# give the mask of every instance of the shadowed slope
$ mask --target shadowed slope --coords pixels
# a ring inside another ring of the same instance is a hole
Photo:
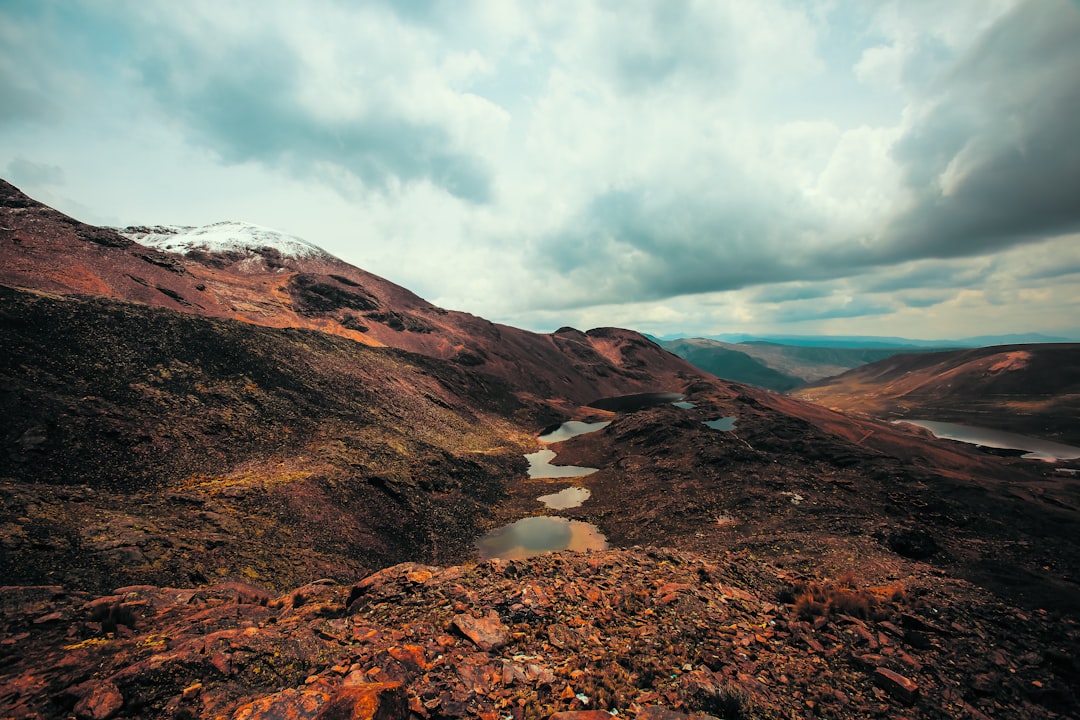
[[[376,349],[310,330],[276,330],[106,299],[58,297],[0,288],[0,363],[3,458],[0,517],[17,522],[6,530],[2,574],[9,581],[63,580],[78,586],[108,587],[126,579],[175,584],[220,575],[256,577],[275,584],[310,579],[313,571],[338,577],[406,558],[459,558],[470,552],[478,522],[498,500],[529,439],[501,419],[525,410],[504,387],[455,366],[393,349]]]

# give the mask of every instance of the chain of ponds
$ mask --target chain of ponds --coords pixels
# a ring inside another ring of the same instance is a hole
[[[553,516],[537,516],[522,519],[494,530],[477,541],[477,547],[481,558],[521,559],[548,552],[564,550],[582,551],[608,549],[607,540],[598,528],[590,523]],[[593,403],[591,407],[619,412],[626,412],[670,402],[683,409],[695,408],[693,403],[686,402],[682,393],[648,393],[604,399]],[[529,463],[528,475],[532,479],[553,479],[582,477],[598,472],[597,468],[551,465],[557,453],[546,448],[524,456]],[[597,422],[568,421],[550,432],[537,437],[540,443],[551,444],[607,428],[611,421]],[[555,493],[541,496],[536,499],[552,511],[578,507],[592,495],[586,487],[572,486]],[[723,431],[734,430],[735,417],[725,417],[703,423],[711,428]]]

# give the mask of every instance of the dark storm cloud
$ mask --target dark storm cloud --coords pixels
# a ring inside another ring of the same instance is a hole
[[[916,204],[891,224],[886,233],[887,243],[875,260],[886,261],[925,257],[953,257],[977,254],[1080,228],[1080,143],[1077,135],[1080,109],[1080,8],[1063,0],[1031,0],[1002,18],[944,80],[941,94],[933,108],[895,148],[894,157],[905,168],[907,185],[916,195]],[[944,177],[944,189],[937,181]]]
[[[595,289],[586,302],[632,298],[637,301],[724,290],[735,290],[758,284],[794,280],[820,280],[835,277],[835,269],[816,266],[808,252],[796,246],[784,247],[784,233],[776,227],[774,213],[752,195],[733,187],[729,198],[668,195],[655,188],[613,191],[597,196],[563,231],[545,240],[542,261],[558,273],[577,279]],[[809,214],[804,222],[813,224]]]
[[[796,193],[754,183],[749,169],[708,159],[716,187],[694,187],[673,176],[668,186],[655,177],[596,195],[577,216],[543,244],[552,269],[590,283],[596,293],[581,303],[658,299],[680,295],[739,289],[762,284],[847,278],[912,260],[971,257],[1080,228],[1080,147],[1077,131],[1080,114],[1080,10],[1059,0],[1035,0],[1004,16],[968,53],[949,65],[945,50],[930,41],[903,71],[910,82],[922,83],[921,118],[893,147],[892,154],[915,201],[894,218],[882,217],[877,238],[844,236],[833,227],[827,213]],[[939,266],[880,277],[866,291],[881,292],[912,287],[959,287],[983,282],[989,269]],[[658,64],[656,73],[641,71],[638,82],[666,76],[667,63]],[[926,86],[936,69],[939,80]]]
[[[817,299],[831,296],[835,290],[823,284],[805,284],[767,286],[755,291],[752,296],[753,301],[765,303],[778,303],[799,300]]]
[[[216,58],[211,67],[204,64],[198,47],[182,47],[170,56],[153,56],[142,65],[144,82],[163,106],[197,138],[229,163],[257,162],[284,169],[301,176],[313,173],[323,163],[348,170],[370,186],[384,189],[392,184],[427,180],[458,197],[478,204],[490,200],[491,182],[488,168],[476,157],[454,149],[454,141],[440,125],[409,120],[383,102],[358,117],[331,119],[303,98],[304,65],[280,38],[262,36],[255,42],[233,41],[224,60]],[[375,92],[370,87],[359,86],[336,89],[362,96]]]
[[[870,292],[891,292],[914,288],[951,288],[970,287],[980,285],[990,277],[995,269],[992,263],[987,263],[976,266],[954,263],[935,263],[921,265],[912,269],[887,270],[880,274],[869,277],[859,285],[861,291]]]

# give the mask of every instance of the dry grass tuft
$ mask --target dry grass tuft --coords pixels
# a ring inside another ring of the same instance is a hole
[[[898,584],[877,588],[860,587],[853,572],[849,571],[832,581],[797,581],[782,588],[777,596],[782,602],[794,604],[795,613],[802,619],[806,620],[838,614],[867,619],[878,619],[887,603],[902,604],[908,599],[904,588]]]

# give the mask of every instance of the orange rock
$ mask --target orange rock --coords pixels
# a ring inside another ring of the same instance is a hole
[[[909,679],[893,671],[883,667],[878,667],[875,671],[875,681],[877,685],[898,699],[907,704],[912,704],[917,699],[919,691],[916,683]]]
[[[689,716],[684,713],[679,712],[660,706],[649,706],[641,709],[637,716],[637,720],[686,720]]]
[[[496,612],[492,609],[484,618],[475,618],[470,615],[462,614],[456,615],[452,622],[453,626],[469,639],[480,649],[486,651],[497,649],[507,644],[510,638],[508,629],[503,624]]]
[[[400,647],[392,647],[387,650],[388,654],[392,657],[408,667],[417,670],[425,670],[429,667],[423,647],[418,645],[405,645]]]
[[[105,720],[115,714],[123,705],[124,699],[116,686],[109,682],[104,682],[94,686],[92,690],[77,703],[74,709],[76,716],[93,720]]]
[[[322,691],[287,689],[280,692],[269,695],[239,707],[232,716],[232,720],[268,720],[272,718],[279,720],[310,720],[315,717],[329,698],[329,694]]]
[[[408,700],[403,686],[399,683],[374,683],[342,688],[323,706],[314,720],[405,720],[409,714]]]
[[[405,578],[408,581],[415,584],[422,584],[428,581],[434,576],[432,572],[426,569],[417,570],[406,573]]]
[[[549,720],[609,720],[613,716],[609,713],[601,710],[587,710],[585,711],[571,711],[557,712],[551,715]]]

